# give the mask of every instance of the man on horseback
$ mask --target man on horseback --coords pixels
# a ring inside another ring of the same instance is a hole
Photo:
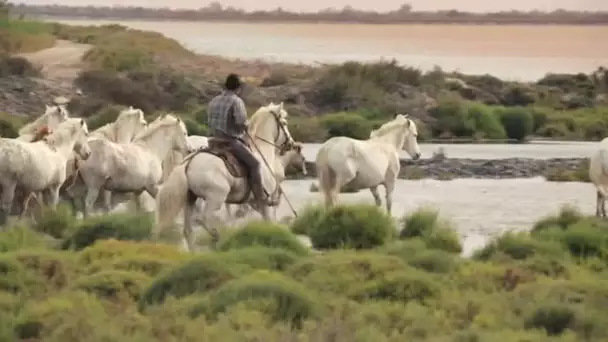
[[[256,200],[260,204],[266,204],[268,200],[262,184],[262,180],[260,166],[259,162],[243,139],[247,129],[247,111],[244,102],[239,96],[241,89],[241,82],[239,76],[235,74],[231,74],[227,76],[224,85],[225,89],[223,93],[212,99],[208,106],[208,125],[210,137],[225,141],[229,144],[229,148],[237,159],[247,167],[248,171],[249,180],[252,192]]]

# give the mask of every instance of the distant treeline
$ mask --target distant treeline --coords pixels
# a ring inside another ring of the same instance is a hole
[[[342,9],[328,9],[312,13],[289,12],[279,8],[272,11],[258,11],[248,12],[241,9],[223,6],[218,2],[214,2],[205,7],[194,10],[159,8],[127,7],[109,7],[49,5],[45,6],[18,4],[13,7],[14,14],[44,17],[66,17],[100,19],[171,20],[198,21],[298,22],[327,22],[350,23],[387,24],[549,24],[572,25],[608,25],[608,12],[580,12],[561,10],[550,12],[531,11],[527,12],[514,11],[490,13],[473,13],[450,10],[430,12],[426,11],[414,11],[410,5],[403,5],[399,9],[383,13],[358,10],[348,6]]]

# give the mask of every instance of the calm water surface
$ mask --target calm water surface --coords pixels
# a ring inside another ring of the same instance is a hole
[[[112,21],[63,20],[63,22],[82,25],[116,23],[139,29],[156,31],[176,39],[196,52],[245,59],[259,59],[300,63],[338,63],[347,60],[369,61],[384,58],[394,58],[403,64],[429,70],[438,65],[445,70],[459,70],[466,73],[480,74],[489,73],[502,78],[528,80],[539,78],[549,72],[591,72],[601,65],[608,66],[608,44],[600,44],[608,34],[608,26],[560,26],[540,25],[536,26],[516,25],[503,26],[449,25],[372,25],[269,23],[235,23]]]

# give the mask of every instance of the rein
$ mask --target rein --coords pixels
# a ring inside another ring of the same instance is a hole
[[[283,190],[279,181],[276,175],[266,159],[256,144],[254,139],[250,135],[248,130],[246,130],[246,134],[251,141],[251,143],[255,148],[259,155],[260,155],[266,166],[275,180],[277,187],[273,193],[279,192],[279,199],[282,194],[284,196],[286,201],[295,217],[299,216]],[[284,134],[287,138],[287,134],[284,125],[281,124],[278,117],[276,113],[272,112],[274,118],[277,125],[277,135],[274,142],[271,142],[265,139],[261,138],[256,135],[255,137],[260,140],[282,150],[286,147],[284,146],[289,144],[287,142],[279,147],[276,143],[280,137],[280,133],[279,129],[283,131]]]

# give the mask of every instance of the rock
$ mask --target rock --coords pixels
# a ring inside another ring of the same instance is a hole
[[[460,178],[499,179],[543,177],[551,170],[575,171],[580,169],[581,164],[586,158],[554,158],[545,160],[528,158],[515,158],[490,160],[476,159],[449,159],[424,159],[415,161],[408,159],[401,159],[400,179],[415,179],[428,178],[445,180],[446,179]],[[316,178],[316,165],[312,162],[306,162],[306,167],[308,174],[306,178]],[[302,179],[301,175],[288,174],[287,179]],[[311,191],[319,191],[314,183],[311,187]]]

